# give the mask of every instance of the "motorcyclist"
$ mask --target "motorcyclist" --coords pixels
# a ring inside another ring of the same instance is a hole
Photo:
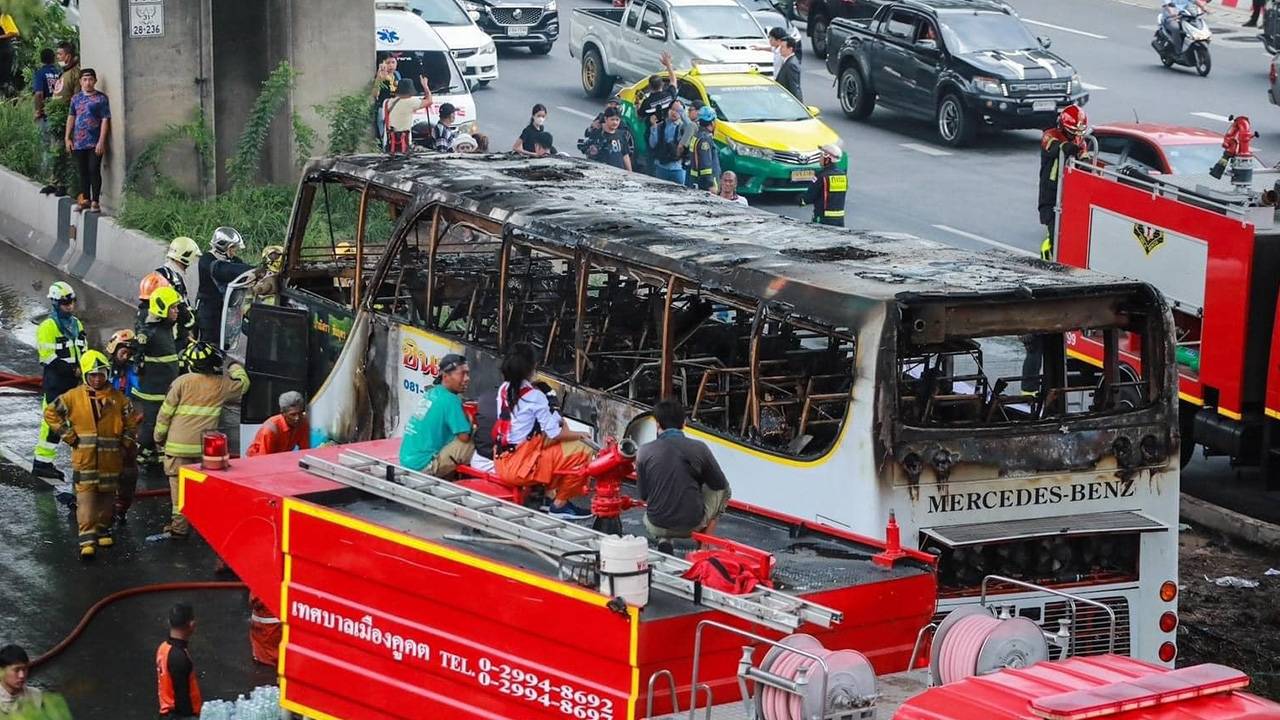
[[[229,227],[219,227],[214,231],[210,246],[210,252],[200,256],[198,264],[199,273],[197,317],[200,338],[215,345],[220,341],[223,303],[230,283],[244,273],[253,269],[250,265],[236,258],[237,254],[245,248],[245,243],[239,232]]]
[[[1162,10],[1161,21],[1162,26],[1171,42],[1174,52],[1180,52],[1183,44],[1183,33],[1181,27],[1181,13],[1193,5],[1197,6],[1201,11],[1208,12],[1207,0],[1165,0]]]
[[[1088,133],[1088,119],[1083,109],[1074,104],[1064,109],[1059,115],[1056,127],[1047,130],[1042,134],[1038,206],[1040,221],[1046,228],[1046,234],[1041,246],[1041,257],[1045,260],[1052,260],[1055,238],[1056,214],[1058,187],[1061,174],[1061,165],[1067,157],[1080,158],[1085,149],[1086,137]]]

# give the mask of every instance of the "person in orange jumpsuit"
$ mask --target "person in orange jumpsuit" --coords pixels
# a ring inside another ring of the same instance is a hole
[[[305,401],[302,395],[295,391],[288,391],[280,395],[278,402],[280,413],[267,419],[257,433],[247,451],[247,456],[265,455],[310,448],[310,430],[306,415]]]
[[[305,401],[302,395],[295,391],[287,391],[280,396],[278,402],[280,413],[267,419],[259,430],[247,451],[247,456],[259,456],[310,448],[309,425],[306,416]],[[277,661],[282,632],[280,621],[260,598],[250,595],[250,643],[254,660],[273,667]]]

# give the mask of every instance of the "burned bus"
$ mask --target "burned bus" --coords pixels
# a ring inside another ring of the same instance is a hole
[[[939,555],[940,611],[976,601],[991,573],[1070,591],[1109,605],[1118,620],[1117,652],[1171,663],[1175,644],[1179,444],[1169,308],[1151,285],[1020,257],[962,251],[902,234],[855,232],[801,223],[645,177],[571,159],[431,155],[410,157],[354,156],[314,161],[303,174],[290,225],[279,304],[252,307],[244,350],[253,385],[243,410],[246,438],[285,388],[307,392],[316,443],[398,436],[446,352],[461,352],[472,362],[472,394],[497,386],[502,352],[519,341],[535,346],[543,379],[559,388],[565,415],[597,436],[654,437],[650,408],[662,397],[675,396],[689,408],[688,433],[710,444],[732,484],[735,500],[879,537],[892,510],[910,544]],[[1007,606],[1047,627],[1071,618],[1068,602],[1004,589]],[[1083,329],[1104,340],[1104,362],[1084,373],[1068,370],[1063,337]],[[1109,620],[1101,613],[1076,619],[1075,654],[1105,653]],[[1141,375],[1120,372],[1120,340],[1142,352]]]

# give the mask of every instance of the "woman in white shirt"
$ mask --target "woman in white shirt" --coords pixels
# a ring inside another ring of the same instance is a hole
[[[588,434],[571,430],[545,393],[533,385],[534,365],[525,353],[512,352],[503,360],[502,373],[505,381],[498,390],[494,450],[497,473],[504,483],[520,486],[534,484],[542,485],[555,495],[549,511],[552,515],[567,519],[583,519],[591,517],[591,513],[574,505],[571,500],[585,494],[586,479],[563,474],[583,467],[591,460],[591,449],[583,441]]]

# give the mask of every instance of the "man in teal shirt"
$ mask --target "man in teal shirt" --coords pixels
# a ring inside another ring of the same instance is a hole
[[[440,477],[450,477],[459,465],[468,463],[475,451],[471,436],[473,427],[463,408],[462,395],[468,388],[470,375],[466,359],[461,355],[449,354],[440,360],[438,381],[423,397],[419,409],[406,425],[399,456],[402,466]]]

